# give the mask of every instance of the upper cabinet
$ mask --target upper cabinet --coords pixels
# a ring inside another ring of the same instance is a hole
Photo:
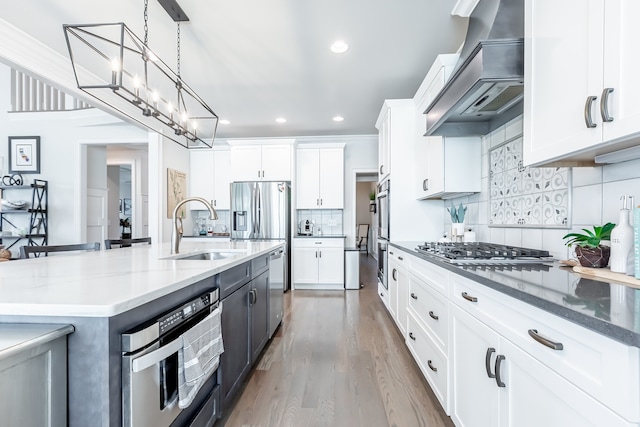
[[[232,181],[291,181],[292,173],[292,150],[294,139],[280,139],[278,140],[271,140],[262,142],[254,140],[240,141],[241,140],[228,141],[231,146],[231,158],[230,160]]]
[[[385,104],[382,109],[376,126],[379,132],[378,153],[378,172],[379,176],[377,180],[381,181],[390,175],[390,153],[391,111],[389,107]]]
[[[344,144],[333,145],[329,148],[299,147],[296,151],[296,208],[301,209],[344,209]],[[326,143],[323,147],[329,147]]]
[[[595,155],[637,145],[640,132],[640,84],[637,77],[640,73],[640,59],[637,54],[640,47],[640,28],[635,19],[640,13],[640,2],[632,0],[578,0],[558,2],[550,0],[525,0],[525,92],[523,158],[525,165],[544,165],[559,161],[568,165],[572,162],[593,161]]]
[[[416,195],[417,199],[438,198],[481,191],[481,139],[477,137],[467,137],[457,138],[437,136],[424,137],[426,123],[424,112],[431,102],[444,86],[454,68],[459,56],[455,54],[444,54],[438,56],[417,92],[414,98],[415,106],[415,128]]]
[[[229,185],[231,181],[229,160],[230,154],[228,149],[217,150],[217,149],[190,150],[190,167],[189,184],[190,196],[195,196],[202,197],[212,202],[215,209],[230,209],[230,190]],[[192,209],[203,209],[202,205],[190,204]]]

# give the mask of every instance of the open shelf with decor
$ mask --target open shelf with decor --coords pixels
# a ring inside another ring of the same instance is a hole
[[[0,196],[1,200],[0,215],[0,244],[9,250],[20,242],[30,246],[42,246],[48,244],[48,180],[35,179],[31,185],[0,185]],[[28,206],[25,200],[9,200],[4,197],[13,197],[13,192],[26,191],[31,191],[31,202]]]

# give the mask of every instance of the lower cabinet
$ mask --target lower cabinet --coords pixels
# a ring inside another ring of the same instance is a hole
[[[268,317],[269,314],[267,301],[269,294],[269,273],[268,271],[251,280],[251,288],[249,292],[250,298],[251,338],[251,364],[255,363],[258,357],[265,346],[269,338]]]
[[[268,257],[261,257],[222,273],[220,281],[220,288],[228,290],[223,294],[222,305],[221,325],[225,351],[220,358],[221,380],[221,409],[226,411],[240,389],[252,366],[257,360],[268,341],[269,274],[268,265]],[[251,275],[245,275],[248,267]],[[230,283],[224,283],[227,279]]]
[[[226,411],[230,403],[240,388],[251,367],[251,360],[249,328],[249,321],[251,284],[249,281],[222,301],[221,325],[225,351],[221,356],[220,364],[221,374],[221,404],[223,411]]]
[[[344,289],[344,239],[340,238],[299,238],[293,240],[293,284],[295,289]]]
[[[453,356],[453,391],[451,416],[456,426],[465,427],[481,426],[546,427],[580,426],[630,426],[638,424],[629,423],[511,342],[459,308],[455,306],[452,310]]]
[[[388,248],[388,262],[389,306],[390,312],[396,323],[403,337],[406,337],[407,323],[408,287],[408,278],[409,256],[405,253],[395,248]]]

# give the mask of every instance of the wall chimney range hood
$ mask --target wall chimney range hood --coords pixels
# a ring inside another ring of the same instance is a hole
[[[449,80],[425,111],[427,127],[425,135],[461,136],[485,135],[522,113],[524,71],[524,0],[480,0],[470,17],[467,33],[459,60]]]

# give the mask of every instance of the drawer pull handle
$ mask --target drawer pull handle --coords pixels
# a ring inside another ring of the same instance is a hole
[[[502,381],[500,372],[501,364],[505,359],[505,355],[498,355],[496,359],[495,366],[495,376],[496,382],[498,387],[502,387],[500,388],[506,387],[506,384]]]
[[[547,338],[540,335],[536,329],[529,329],[528,334],[536,341],[541,344],[554,350],[563,350],[563,343],[555,342]]]
[[[418,298],[416,294],[415,293],[411,293],[411,297],[412,299],[417,300]]]
[[[495,378],[495,374],[491,372],[491,360],[492,354],[496,351],[495,348],[488,348],[485,357],[485,367],[487,375],[490,378]]]
[[[462,292],[461,294],[464,299],[471,302],[476,302],[478,301],[477,297],[472,296],[470,295],[466,292]]]
[[[412,332],[409,332],[409,335],[410,339],[414,340],[415,341],[416,339]]]
[[[588,96],[586,99],[584,110],[584,115],[585,123],[587,128],[594,128],[597,126],[593,121],[591,111],[592,104],[597,100],[597,96]]]
[[[434,367],[431,360],[428,360],[427,362],[428,366],[433,372],[437,372],[439,370],[435,367]]]
[[[398,259],[401,261],[403,261],[403,257],[399,256]]]
[[[429,313],[428,313],[431,318],[435,320],[439,320],[439,316],[435,315],[433,311],[429,311]]]
[[[603,122],[611,122],[615,119],[609,114],[608,108],[609,100],[609,95],[615,90],[612,88],[605,88],[602,93],[600,106],[601,114]]]

